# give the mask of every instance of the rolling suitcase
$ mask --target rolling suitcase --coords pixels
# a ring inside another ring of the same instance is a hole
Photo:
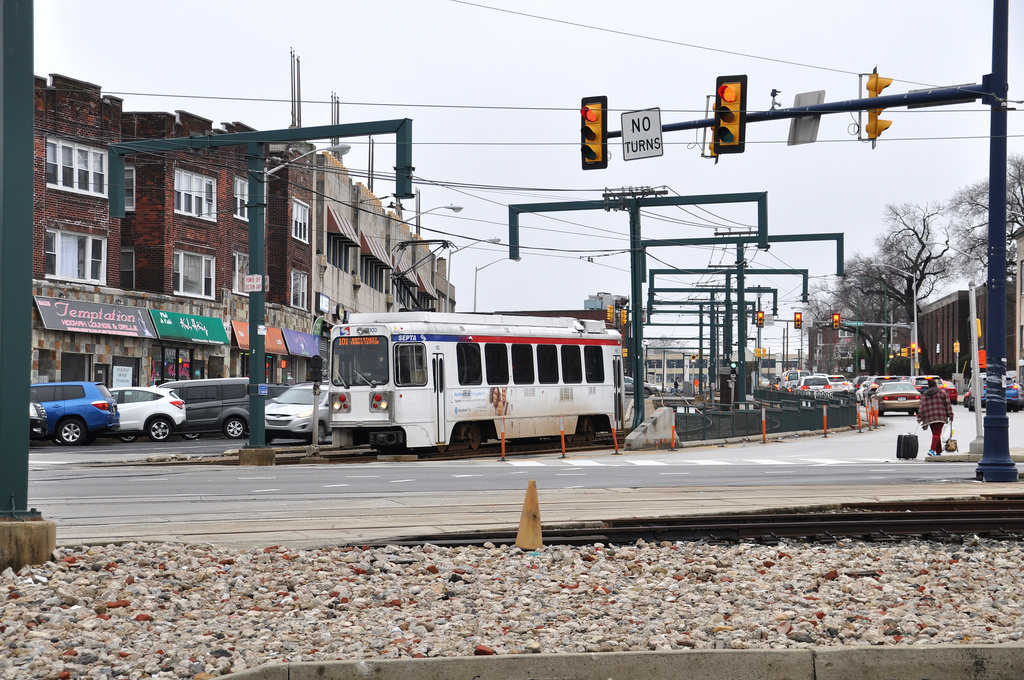
[[[897,448],[896,455],[898,459],[916,459],[918,455],[919,446],[917,434],[907,433],[898,435],[897,442]]]

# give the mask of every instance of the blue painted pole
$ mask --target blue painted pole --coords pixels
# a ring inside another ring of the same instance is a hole
[[[988,482],[1015,482],[1019,480],[1016,467],[1009,455],[1008,428],[1004,380],[1006,372],[1006,228],[1007,119],[1008,0],[995,0],[993,4],[993,70],[988,79],[988,102],[991,106],[988,251],[987,330],[986,398],[987,404],[984,422],[984,445],[982,458],[976,469],[976,479]]]

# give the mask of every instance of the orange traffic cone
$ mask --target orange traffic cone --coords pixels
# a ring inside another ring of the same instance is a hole
[[[530,479],[523,507],[515,545],[522,550],[535,550],[543,547],[537,489],[535,480]]]

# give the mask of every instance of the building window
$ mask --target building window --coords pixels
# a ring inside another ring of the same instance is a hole
[[[236,177],[234,180],[234,216],[242,220],[248,221],[248,183],[245,179]]]
[[[77,233],[47,230],[45,237],[45,271],[48,276],[98,283],[105,283],[106,261],[106,239]]]
[[[60,188],[98,196],[106,196],[106,151],[62,140],[46,140],[46,151],[45,176],[47,185]]]
[[[233,269],[232,292],[245,295],[249,294],[244,291],[244,281],[245,277],[248,273],[249,267],[249,258],[248,254],[235,252],[233,256]]]
[[[349,274],[349,248],[344,239],[336,235],[328,234],[327,239],[327,256],[329,264]]]
[[[174,208],[175,212],[186,214],[212,221],[216,221],[216,179],[179,169],[175,171]]]
[[[304,243],[309,243],[309,206],[296,200],[292,204],[292,236],[296,239]]]
[[[135,274],[134,249],[122,249],[120,256],[120,275],[121,287],[124,289],[135,289]]]
[[[174,256],[174,293],[178,294],[210,298],[214,298],[214,283],[215,257],[180,251],[175,251]]]
[[[135,166],[125,165],[125,182],[124,187],[125,191],[124,202],[125,211],[135,211]]]
[[[303,309],[308,309],[308,273],[296,270],[292,270],[291,275],[291,306]]]

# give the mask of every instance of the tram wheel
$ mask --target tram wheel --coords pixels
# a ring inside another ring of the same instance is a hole
[[[470,449],[475,450],[479,449],[482,442],[482,435],[479,425],[472,423],[467,425],[465,431],[465,439]]]
[[[588,417],[585,417],[580,419],[577,425],[576,436],[580,437],[584,440],[591,443],[596,440],[596,428],[593,419]]]

